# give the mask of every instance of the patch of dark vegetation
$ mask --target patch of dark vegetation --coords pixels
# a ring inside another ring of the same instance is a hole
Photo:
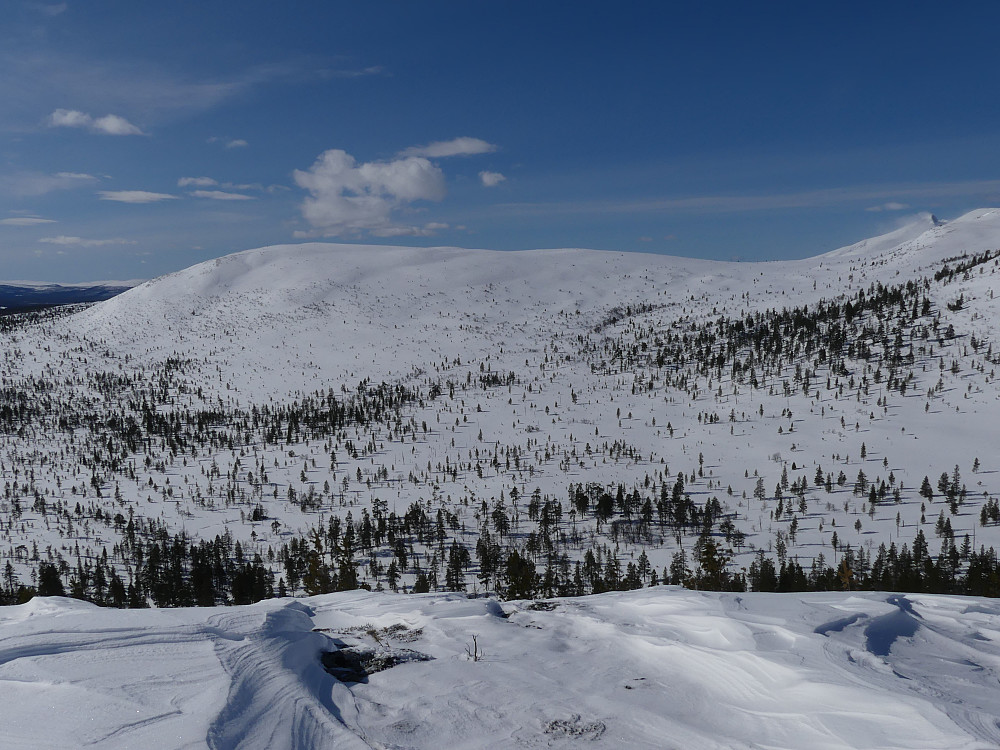
[[[606,729],[606,725],[601,721],[583,722],[579,715],[574,715],[567,719],[559,719],[550,721],[545,725],[544,732],[551,735],[559,735],[583,739],[595,740],[601,737]]]
[[[366,682],[368,675],[376,673],[407,662],[433,660],[431,656],[409,649],[401,649],[356,645],[321,653],[321,662],[325,670],[341,682],[349,683]]]

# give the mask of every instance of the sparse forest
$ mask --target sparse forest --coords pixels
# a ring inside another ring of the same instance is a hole
[[[496,298],[512,294],[510,283],[466,291],[487,297],[484,308],[434,310],[456,352],[408,340],[408,362],[354,369],[355,380],[312,366],[324,386],[311,391],[285,389],[282,371],[302,368],[303,352],[347,346],[356,336],[347,320],[330,342],[322,335],[289,343],[286,360],[260,376],[271,395],[232,380],[257,371],[233,353],[254,346],[252,329],[183,331],[202,314],[172,309],[164,344],[141,352],[141,337],[123,347],[77,323],[102,307],[65,307],[0,317],[4,357],[0,386],[0,560],[3,602],[24,601],[35,594],[63,594],[116,607],[208,605],[351,589],[492,592],[508,598],[557,597],[671,584],[706,590],[789,591],[859,589],[1000,595],[995,452],[989,444],[942,451],[935,465],[910,455],[913,439],[953,433],[967,416],[996,411],[993,296],[1000,251],[952,254],[911,277],[890,273],[892,258],[828,260],[793,284],[753,271],[702,295],[664,289],[653,274],[626,273],[629,299],[587,308],[535,304],[532,320],[509,320]],[[304,318],[307,331],[335,315],[320,305]]]

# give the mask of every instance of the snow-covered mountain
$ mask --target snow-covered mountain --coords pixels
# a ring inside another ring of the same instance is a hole
[[[106,518],[127,509],[198,537],[225,531],[262,552],[334,513],[358,515],[376,500],[399,517],[417,499],[462,517],[464,545],[474,548],[478,528],[501,498],[521,497],[503,510],[516,523],[534,489],[561,502],[565,524],[570,484],[634,487],[653,502],[683,474],[684,490],[699,507],[713,497],[747,538],[734,552],[738,571],[762,549],[773,554],[779,531],[789,555],[807,564],[821,554],[836,560],[831,538],[872,552],[884,541],[908,542],[942,510],[917,496],[922,480],[957,471],[964,506],[947,516],[958,543],[996,545],[997,525],[979,525],[979,510],[992,499],[998,400],[993,349],[1000,303],[994,296],[1000,238],[1000,211],[991,208],[942,224],[929,217],[884,236],[803,261],[730,264],[651,255],[572,250],[506,252],[313,244],[274,247],[238,253],[154,280],[69,317],[57,315],[12,329],[4,350],[8,408],[5,466],[33,472],[33,485],[20,509],[31,519],[32,494],[71,505],[117,494]],[[358,398],[358,386],[408,387],[407,395],[378,420],[299,430],[297,418],[275,412]],[[681,547],[663,533],[631,539],[630,558],[644,549],[657,570]],[[9,528],[11,550],[39,542],[40,515],[21,533]],[[895,501],[869,508],[867,483],[854,495],[859,472]],[[901,290],[891,305],[865,309],[879,290]],[[831,323],[826,306],[847,303],[858,313]],[[280,530],[245,521],[258,504],[258,514],[283,522]],[[111,447],[102,431],[113,413],[122,444]],[[149,410],[174,416],[171,428],[153,425]],[[803,512],[791,482],[799,480],[809,494]],[[275,409],[267,432],[258,410]],[[288,500],[312,492],[309,508]],[[834,480],[832,492],[815,483],[816,476]],[[244,424],[233,436],[223,426]],[[24,434],[35,435],[28,454]]]
[[[998,456],[1000,209],[983,209],[944,224],[927,215],[890,234],[801,261],[730,263],[573,249],[512,252],[311,243],[246,251],[162,277],[90,307],[0,318],[0,595],[10,601],[59,592],[120,607],[230,604],[367,587],[375,593],[264,602],[248,608],[122,614],[64,602],[27,604],[0,614],[0,639],[13,639],[1,667],[35,685],[52,668],[56,684],[96,687],[107,721],[92,736],[110,745],[176,725],[179,745],[268,746],[269,726],[284,738],[358,737],[375,747],[430,747],[437,736],[468,747],[563,744],[581,739],[654,747],[985,747],[997,744],[996,609],[985,600],[938,597],[926,592],[1000,594]],[[384,627],[426,628],[419,650],[436,661],[406,663],[363,686],[343,687],[318,667],[319,627],[343,634],[370,622],[353,636],[386,658],[403,654]],[[124,621],[122,663],[146,662],[159,647],[179,660],[129,692],[112,666],[94,682],[62,655],[68,649],[115,650],[106,636],[54,636],[39,614],[84,633]],[[474,632],[520,656],[436,671]],[[755,592],[862,588],[920,595],[802,593],[780,598]],[[266,664],[280,664],[292,698],[272,701]],[[182,679],[185,666],[215,697],[158,685]],[[479,703],[446,697],[448,680],[492,697]],[[568,665],[576,638],[596,660],[592,669]],[[715,595],[662,587],[667,583],[751,593]],[[465,601],[459,592],[498,595],[512,618],[502,619],[495,599]],[[134,699],[141,705],[135,731],[117,712]],[[417,685],[441,685],[410,704],[401,697]],[[876,718],[862,716],[870,691],[882,694]],[[401,597],[387,592],[453,591],[453,596]],[[554,610],[512,602],[559,598]],[[438,734],[426,728],[431,711],[441,712]],[[632,710],[634,726],[608,720]],[[718,718],[716,702],[743,719]],[[357,622],[334,613],[357,605]],[[579,595],[650,587],[588,599]],[[701,718],[688,723],[674,701]],[[530,690],[512,681],[526,669]],[[70,644],[48,652],[44,639]]]
[[[699,317],[716,308],[719,314],[801,304],[854,291],[876,280],[887,284],[936,269],[944,258],[996,249],[1000,241],[1000,211],[981,210],[944,225],[927,215],[892,233],[803,261],[756,263],[715,262],[661,255],[566,249],[505,252],[451,248],[416,248],[316,243],[275,246],[233,254],[149,282],[73,318],[70,330],[87,338],[111,341],[126,352],[185,352],[225,369],[229,384],[252,400],[368,379],[376,381],[404,376],[414,368],[425,370],[439,360],[500,358],[497,341],[509,342],[507,361],[523,361],[514,350],[554,336],[573,335],[599,324],[612,308],[647,304]]]

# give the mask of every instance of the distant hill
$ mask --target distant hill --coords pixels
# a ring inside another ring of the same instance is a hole
[[[42,284],[23,282],[0,282],[0,312],[12,312],[25,309],[79,303],[100,302],[111,298],[133,287],[135,282],[105,282],[85,284]]]

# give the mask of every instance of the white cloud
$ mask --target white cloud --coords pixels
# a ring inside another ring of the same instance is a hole
[[[48,40],[22,33],[6,35],[0,50],[0,64],[4,68],[0,80],[0,129],[26,131],[38,125],[39,112],[52,112],[50,102],[57,102],[71,111],[88,112],[95,116],[114,113],[125,117],[144,128],[165,125],[215,107],[260,85],[277,80],[298,81],[316,77],[316,72],[303,61],[259,65],[230,73],[226,78],[204,78],[199,70],[191,68],[184,75],[154,61],[141,61],[134,56],[126,63],[93,55],[82,56]],[[4,28],[7,18],[0,9],[0,28]],[[12,3],[0,3],[1,10]]]
[[[206,142],[210,144],[218,143],[222,143],[223,147],[227,149],[240,148],[248,147],[249,143],[243,139],[234,139],[227,137],[212,136],[206,139]]]
[[[56,223],[55,220],[36,217],[13,217],[0,220],[0,225],[5,226],[34,226],[52,223]]]
[[[108,114],[93,121],[92,130],[109,135],[143,135],[142,131],[124,118],[113,114]]]
[[[322,154],[308,171],[295,170],[293,177],[298,186],[310,192],[311,196],[303,201],[301,208],[304,217],[322,236],[333,236],[358,230],[398,231],[391,220],[391,213],[405,204],[420,200],[440,201],[445,195],[444,175],[439,168],[423,157],[411,156],[386,162],[369,162],[358,165],[353,157],[342,150],[332,149]]]
[[[99,191],[100,199],[103,200],[137,204],[151,203],[165,200],[176,199],[178,196],[162,193],[137,190],[125,191]]]
[[[59,15],[66,11],[68,6],[64,1],[63,3],[54,4],[36,3],[27,3],[27,7],[32,9],[49,17],[54,17]]]
[[[50,127],[88,128],[91,132],[109,135],[144,135],[140,129],[119,115],[109,114],[95,119],[88,114],[77,110],[57,109],[47,118],[47,122]]]
[[[411,147],[401,152],[400,156],[407,157],[413,156],[433,158],[441,158],[453,156],[463,156],[488,153],[498,150],[496,146],[481,139],[470,137],[460,137],[447,141],[440,141],[421,146]]]
[[[48,174],[37,172],[23,172],[10,175],[0,176],[0,194],[7,194],[19,197],[37,197],[57,190],[79,188],[94,181],[98,178],[88,174],[67,172],[61,172],[54,174]]]
[[[63,246],[98,247],[112,245],[133,245],[138,243],[134,241],[121,238],[101,239],[86,239],[76,236],[59,235],[54,237],[45,237],[38,240],[39,242],[49,244]]]
[[[888,202],[880,205],[872,206],[865,209],[866,211],[871,212],[894,211],[898,211],[907,209],[911,206],[907,204],[896,202]]]
[[[446,223],[434,222],[430,222],[421,227],[415,226],[393,226],[371,230],[372,235],[380,237],[419,236],[427,237],[432,236],[442,229],[446,229],[450,226]]]
[[[57,109],[52,112],[48,119],[48,124],[53,127],[86,127],[90,125],[92,121],[90,115],[84,113],[76,110]]]
[[[196,190],[189,193],[194,197],[217,200],[233,201],[256,200],[253,196],[217,190]]]
[[[489,171],[482,171],[478,174],[483,185],[487,187],[493,187],[506,180],[506,177],[501,173]]]
[[[215,179],[208,177],[183,177],[178,180],[177,185],[180,187],[187,187],[191,186],[200,187],[210,187],[218,185],[218,183]]]

